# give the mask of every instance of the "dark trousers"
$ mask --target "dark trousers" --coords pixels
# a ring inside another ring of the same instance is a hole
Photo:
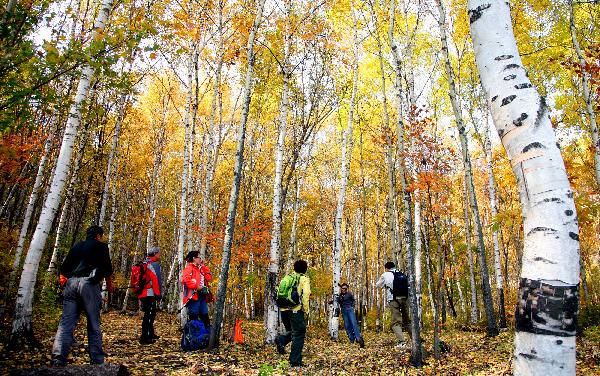
[[[54,341],[52,353],[54,358],[62,362],[66,362],[69,351],[74,339],[73,334],[75,328],[79,320],[80,314],[83,310],[87,319],[87,330],[89,354],[92,363],[104,363],[104,353],[102,347],[102,335],[100,325],[100,312],[102,303],[101,292],[101,286],[97,283],[91,283],[87,277],[73,277],[68,279],[63,292],[63,311]]]
[[[344,322],[345,329],[348,336],[350,342],[358,341],[361,337],[360,329],[355,315],[354,308],[350,307],[351,308],[343,308],[341,309]]]
[[[286,333],[279,336],[277,340],[284,346],[291,342],[292,342],[289,358],[289,362],[290,366],[298,366],[302,364],[302,352],[305,339],[306,327],[303,311],[293,312],[290,310],[285,311],[281,311],[281,319],[286,331]]]
[[[191,320],[196,320],[200,319],[203,323],[206,329],[210,327],[210,319],[208,313],[208,305],[204,297],[202,297],[197,300],[192,300],[188,301],[187,305],[188,317]]]
[[[141,339],[150,340],[155,336],[154,327],[154,323],[156,315],[157,303],[155,297],[145,297],[140,299],[141,303],[141,308],[144,313],[143,319],[142,320]]]

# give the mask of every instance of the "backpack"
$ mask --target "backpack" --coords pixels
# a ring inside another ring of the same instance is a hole
[[[184,326],[182,338],[181,343],[181,347],[184,352],[193,351],[207,347],[209,342],[209,338],[210,332],[204,325],[202,321],[196,319],[194,320],[188,320]]]
[[[399,271],[394,271],[393,274],[394,275],[392,293],[394,299],[399,297],[406,298],[408,297],[408,278],[403,272]]]
[[[300,302],[300,296],[297,289],[300,278],[300,274],[293,273],[285,276],[280,282],[277,291],[275,302],[279,308],[291,308],[297,306]]]
[[[142,261],[137,263],[132,266],[130,281],[129,285],[131,292],[137,296],[141,294],[145,287],[146,283],[145,274],[147,270],[147,264]]]

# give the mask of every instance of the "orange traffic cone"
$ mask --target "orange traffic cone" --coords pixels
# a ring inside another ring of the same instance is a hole
[[[244,344],[244,339],[242,331],[241,320],[237,319],[236,319],[235,323],[234,332],[234,343]]]

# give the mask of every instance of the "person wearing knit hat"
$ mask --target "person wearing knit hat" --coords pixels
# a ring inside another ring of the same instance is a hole
[[[162,282],[161,267],[159,262],[160,258],[160,249],[156,245],[148,249],[144,263],[144,271],[143,278],[145,282],[144,290],[137,296],[140,300],[142,310],[144,314],[142,321],[141,335],[139,340],[141,344],[149,344],[153,343],[161,337],[156,335],[154,329],[154,323],[156,315],[157,303],[161,298],[162,288]]]

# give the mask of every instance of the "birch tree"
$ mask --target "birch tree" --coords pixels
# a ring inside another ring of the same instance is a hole
[[[221,268],[217,293],[214,320],[210,335],[209,348],[213,348],[218,345],[218,340],[220,331],[220,327],[223,319],[224,307],[227,289],[227,283],[235,223],[243,163],[243,158],[246,129],[249,113],[255,56],[254,46],[257,32],[261,23],[265,0],[258,0],[257,5],[257,12],[252,26],[250,32],[247,44],[247,60],[248,64],[245,76],[242,109],[238,132],[238,136],[233,180],[231,188],[223,245],[223,250]]]
[[[486,92],[495,125],[516,177],[521,205],[525,238],[515,321],[516,327],[513,372],[517,375],[575,375],[576,322],[578,309],[579,266],[579,231],[572,191],[552,126],[546,101],[532,84],[522,63],[513,33],[509,4],[503,1],[469,0],[468,11],[476,61],[483,87]]]
[[[87,64],[83,66],[75,98],[71,107],[65,129],[59,154],[56,163],[56,170],[50,185],[48,194],[46,199],[35,231],[29,247],[19,285],[11,334],[11,343],[21,337],[33,338],[33,332],[31,322],[33,309],[32,305],[38,267],[46,241],[60,203],[60,199],[70,167],[73,146],[81,119],[81,107],[89,92],[90,80],[94,72],[94,68]],[[94,23],[94,28],[90,40],[96,40],[102,34],[114,0],[103,0]]]
[[[284,147],[287,123],[289,103],[289,82],[291,74],[289,64],[290,56],[291,34],[291,12],[292,0],[285,0],[285,16],[286,20],[285,24],[283,54],[283,60],[281,63],[281,71],[283,83],[280,103],[279,126],[275,154],[275,173],[273,186],[272,215],[273,226],[272,224],[270,251],[270,259],[265,290],[266,334],[265,340],[268,345],[274,343],[277,334],[278,310],[274,300],[277,283],[277,276],[279,272],[280,251],[283,201],[282,194],[282,184],[284,153]]]
[[[469,152],[467,136],[454,80],[454,73],[451,65],[448,48],[447,35],[447,27],[445,9],[442,0],[436,0],[439,12],[439,24],[445,71],[447,76],[449,87],[449,95],[459,135],[464,167],[465,167],[465,178],[471,211],[474,219],[477,232],[481,280],[487,324],[487,336],[496,336],[498,332],[493,304],[485,251],[485,246],[483,236],[483,232],[475,190]]]

